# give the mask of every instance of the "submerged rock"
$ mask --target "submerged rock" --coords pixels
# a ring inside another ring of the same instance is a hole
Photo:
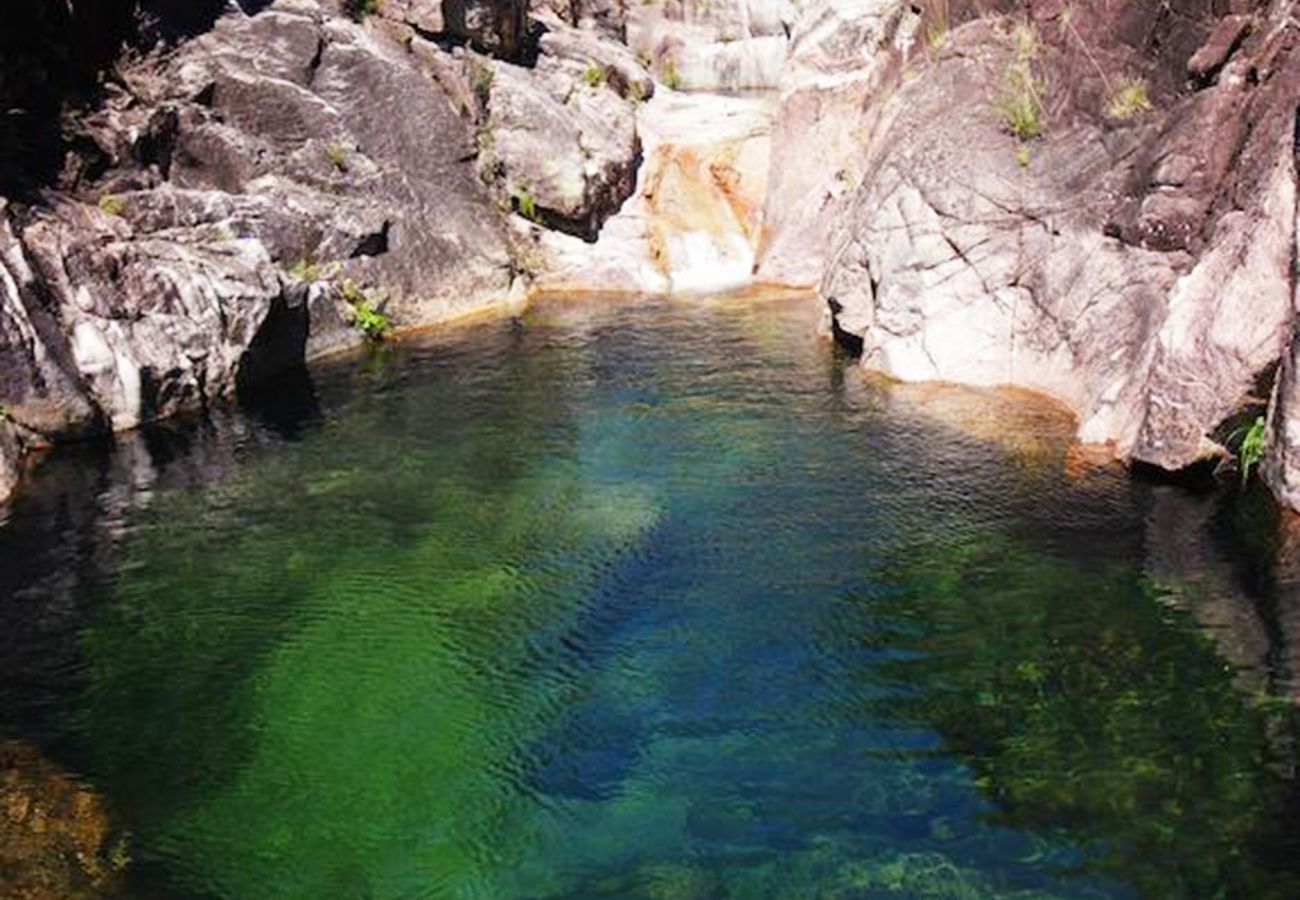
[[[18,900],[87,900],[114,895],[123,870],[129,861],[124,837],[114,835],[101,799],[92,789],[66,774],[25,744],[0,741],[0,869],[8,895]]]

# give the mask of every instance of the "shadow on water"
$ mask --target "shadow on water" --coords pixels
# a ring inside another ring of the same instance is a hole
[[[286,379],[249,409],[125,437],[115,452],[56,455],[0,528],[0,729],[90,780],[129,836],[130,895],[180,897],[1119,897],[1294,896],[1298,889],[1290,710],[1268,699],[1290,692],[1294,553],[1250,502],[1143,484],[1075,459],[1060,412],[1011,394],[877,384],[812,336],[800,311],[783,305],[645,305],[601,310],[562,307],[495,328],[432,337]]]

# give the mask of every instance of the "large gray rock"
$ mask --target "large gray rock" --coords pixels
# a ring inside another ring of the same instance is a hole
[[[480,140],[480,167],[488,180],[496,182],[516,209],[553,227],[594,241],[606,219],[617,211],[634,190],[641,149],[632,103],[618,94],[597,62],[581,64],[572,58],[543,56],[534,70],[491,61],[490,93]],[[587,81],[587,71],[600,73],[594,84]]]
[[[74,149],[63,168],[63,190],[43,192],[38,202],[0,210],[0,495],[11,489],[21,448],[137,424],[209,403],[305,357],[363,340],[350,323],[341,285],[350,280],[380,299],[397,324],[419,324],[508,297],[515,267],[504,215],[476,172],[470,128],[443,90],[430,61],[447,56],[429,44],[423,56],[385,34],[391,22],[354,23],[316,0],[280,0],[254,16],[232,5],[208,32],[155,56],[120,63],[102,108],[68,123]],[[425,4],[412,1],[391,13],[421,28],[436,26]]]
[[[1015,384],[1052,394],[1077,412],[1084,441],[1111,443],[1119,455],[1175,470],[1218,451],[1214,429],[1250,399],[1256,379],[1278,359],[1291,335],[1293,312],[1291,261],[1295,238],[1296,175],[1287,85],[1295,85],[1297,60],[1285,42],[1246,42],[1211,85],[1192,93],[1183,85],[1186,60],[1214,28],[1208,13],[1161,22],[1150,8],[1126,2],[1071,32],[1049,17],[1037,25],[1032,66],[1043,104],[1045,139],[1016,141],[998,110],[1022,36],[997,20],[976,20],[953,30],[936,51],[912,56],[908,68],[871,95],[862,117],[867,128],[845,226],[835,241],[823,288],[842,332],[862,342],[865,364],[906,380],[940,379],[979,384]],[[1145,71],[1153,110],[1113,114],[1116,73]],[[1140,58],[1126,39],[1147,26],[1161,30],[1164,57]],[[1088,43],[1091,61],[1075,45]]]

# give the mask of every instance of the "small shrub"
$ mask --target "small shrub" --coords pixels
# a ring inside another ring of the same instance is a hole
[[[349,280],[340,285],[340,293],[348,305],[351,324],[359,330],[371,341],[381,341],[392,328],[391,321],[383,311],[388,299],[383,296],[372,296]]]
[[[583,78],[586,83],[593,88],[601,86],[605,80],[605,72],[600,66],[594,63],[589,63],[583,73]]]
[[[1107,116],[1118,119],[1127,119],[1142,113],[1151,111],[1153,107],[1150,100],[1147,82],[1142,78],[1126,76],[1118,80],[1112,88],[1106,110]]]
[[[124,216],[127,210],[127,204],[124,198],[118,195],[107,193],[103,193],[98,200],[98,208],[107,214],[120,217]]]
[[[641,81],[632,81],[628,84],[627,91],[627,98],[634,108],[638,106],[645,101],[645,90]]]
[[[348,149],[341,144],[337,143],[328,143],[324,149],[324,154],[328,162],[340,173],[346,173],[348,169],[347,163],[348,159]]]
[[[1030,148],[1027,144],[1021,143],[1017,146],[1015,153],[1015,157],[1018,164],[1023,168],[1028,168],[1032,159],[1032,153]]]
[[[470,65],[469,71],[472,89],[481,107],[486,108],[488,104],[494,80],[494,72],[488,64],[475,59]]]
[[[360,21],[367,17],[380,11],[382,0],[343,0],[343,6],[348,15],[356,21]]]
[[[674,59],[670,58],[664,63],[661,74],[661,80],[667,87],[673,90],[677,90],[681,88],[682,81]]]
[[[7,407],[0,403],[0,423],[6,423],[12,420]]]
[[[1238,456],[1241,468],[1241,480],[1244,485],[1249,479],[1251,470],[1261,462],[1264,456],[1266,445],[1266,421],[1263,415],[1257,417],[1250,425],[1241,441],[1238,452]]]

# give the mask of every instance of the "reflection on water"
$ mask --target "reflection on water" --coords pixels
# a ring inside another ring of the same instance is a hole
[[[1089,465],[1068,446],[1069,421],[1017,395],[876,384],[816,339],[799,304],[652,305],[605,309],[555,307],[515,322],[388,349],[382,357],[338,364],[260,409],[129,439],[116,454],[52,460],[0,530],[0,733],[23,737],[96,785],[132,846],[128,896],[217,898],[342,897],[1288,897],[1300,891],[1289,709],[1267,699],[1290,691],[1288,567],[1246,565],[1234,499],[1133,484],[1122,471]],[[1247,548],[1285,560],[1287,543]]]

